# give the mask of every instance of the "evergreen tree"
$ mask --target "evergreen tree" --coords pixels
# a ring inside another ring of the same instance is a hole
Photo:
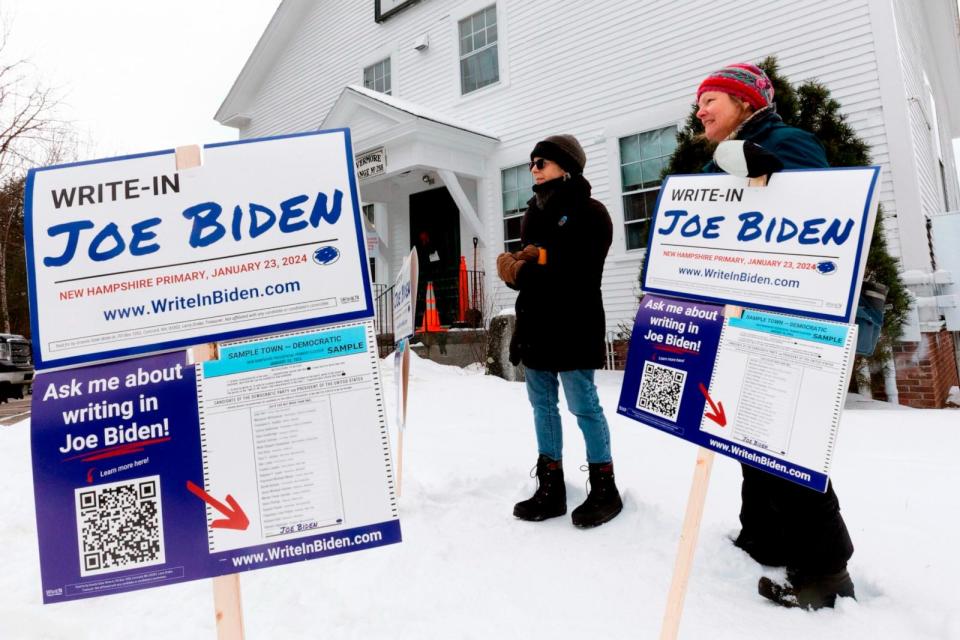
[[[812,132],[824,147],[830,166],[866,166],[870,164],[868,147],[855,133],[840,110],[840,103],[832,98],[828,89],[818,82],[808,80],[796,88],[779,74],[775,57],[769,57],[758,64],[766,73],[774,86],[776,110],[785,123]],[[907,293],[899,274],[898,263],[889,253],[883,228],[883,211],[879,209],[865,268],[865,279],[889,287],[881,339],[874,354],[869,359],[872,369],[878,370],[890,356],[893,343],[901,334],[910,303]],[[694,105],[684,127],[677,135],[677,147],[663,175],[696,173],[711,159],[714,146],[703,137],[703,127],[696,115],[698,108]],[[860,371],[859,357],[855,371]]]

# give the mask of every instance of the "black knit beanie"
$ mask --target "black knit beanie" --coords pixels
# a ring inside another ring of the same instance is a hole
[[[547,137],[536,144],[530,156],[532,161],[536,156],[555,162],[568,173],[575,175],[583,172],[586,161],[586,154],[578,141],[573,135],[561,134]]]

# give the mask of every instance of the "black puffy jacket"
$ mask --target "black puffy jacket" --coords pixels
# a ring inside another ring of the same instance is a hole
[[[538,206],[536,197],[530,200],[522,222],[521,237],[523,246],[534,244],[547,250],[547,264],[528,263],[519,270],[516,288],[519,292],[516,303],[517,326],[511,343],[510,361],[535,369],[555,371],[602,368],[605,361],[605,319],[601,291],[601,281],[604,264],[612,239],[612,222],[604,205],[590,197],[591,185],[581,174],[566,179],[559,178],[535,187],[539,195],[549,194],[542,209]]]

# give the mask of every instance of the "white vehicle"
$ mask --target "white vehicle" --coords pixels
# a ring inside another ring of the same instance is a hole
[[[33,381],[34,373],[31,345],[29,340],[20,335],[0,333],[0,403],[5,402],[11,398],[23,398],[30,390]]]

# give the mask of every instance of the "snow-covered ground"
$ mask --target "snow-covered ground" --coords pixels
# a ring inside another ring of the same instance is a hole
[[[524,385],[417,359],[412,363],[411,402],[406,433],[401,518],[404,543],[353,554],[244,573],[241,579],[247,639],[312,638],[414,639],[507,638],[658,638],[696,453],[691,445],[614,414],[622,373],[598,372],[601,399],[611,423],[615,468],[626,506],[620,517],[595,530],[576,530],[565,517],[538,524],[518,521],[511,516],[513,502],[528,497],[535,485],[528,474],[537,454]],[[728,542],[738,527],[739,465],[717,456],[679,637],[701,639],[960,639],[960,463],[960,410],[879,411],[880,404],[852,397],[844,416],[832,475],[857,549],[850,566],[859,600],[841,600],[837,609],[812,613],[775,607],[755,593],[762,569]],[[41,605],[29,448],[29,422],[0,428],[0,461],[6,484],[0,496],[0,536],[4,559],[0,580],[0,639],[82,639],[215,638],[211,586],[208,580],[50,606]],[[571,508],[584,498],[583,443],[575,424],[565,416],[567,488]],[[391,359],[383,367],[385,388],[392,389]]]

